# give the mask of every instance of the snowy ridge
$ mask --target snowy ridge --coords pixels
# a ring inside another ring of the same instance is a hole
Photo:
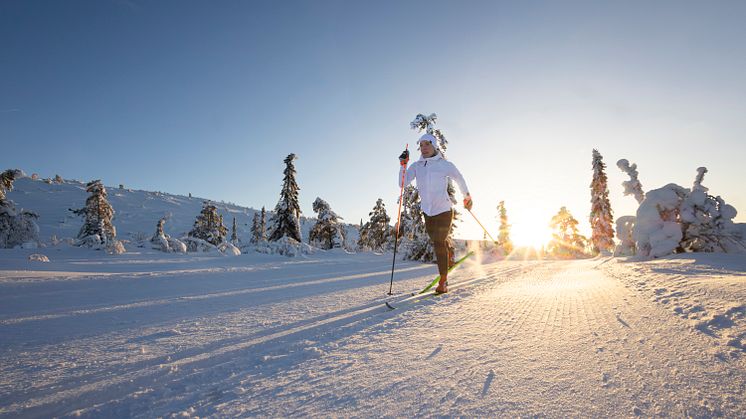
[[[117,238],[121,240],[137,241],[150,239],[155,231],[158,220],[165,216],[169,216],[165,226],[166,233],[176,238],[181,237],[191,230],[196,217],[200,212],[205,198],[183,196],[158,192],[107,187],[109,201],[115,210],[114,225],[117,230]],[[88,196],[85,190],[85,183],[68,180],[61,184],[34,180],[29,177],[21,177],[14,182],[14,190],[8,193],[8,198],[14,201],[18,207],[36,212],[39,216],[37,223],[40,229],[39,235],[42,242],[50,243],[52,235],[60,239],[76,237],[83,223],[82,218],[73,214],[69,210],[83,207]],[[231,228],[232,217],[236,217],[238,236],[243,243],[248,243],[251,224],[254,214],[261,211],[218,201],[211,201],[223,217],[226,227]],[[308,241],[309,233],[316,219],[301,216],[301,228],[304,242]],[[344,224],[350,243],[354,243],[358,234],[356,226]],[[267,203],[268,215],[275,203]]]

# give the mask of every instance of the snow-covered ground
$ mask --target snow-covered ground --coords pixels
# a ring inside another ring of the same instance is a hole
[[[604,259],[569,261],[508,261],[480,264],[477,257],[454,273],[451,293],[418,301],[398,302],[394,311],[384,307],[390,272],[390,255],[323,252],[300,258],[254,254],[235,257],[163,254],[150,250],[111,255],[60,245],[46,249],[0,250],[0,416],[42,417],[76,415],[101,417],[210,416],[411,416],[415,415],[682,416],[741,416],[746,409],[746,355],[743,344],[746,327],[746,260],[732,255],[701,255],[644,262]],[[400,301],[434,276],[435,265],[398,262],[393,301]],[[43,250],[50,263],[28,261],[28,255]]]

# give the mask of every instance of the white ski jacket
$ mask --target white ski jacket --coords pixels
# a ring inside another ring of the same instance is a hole
[[[428,158],[421,156],[419,160],[413,163],[406,169],[402,166],[399,172],[399,187],[407,185],[416,179],[417,187],[421,201],[421,209],[429,216],[437,215],[452,209],[452,204],[447,192],[448,178],[453,179],[465,197],[469,192],[465,180],[455,165],[441,156],[439,151],[435,156]],[[404,185],[401,184],[404,177]]]

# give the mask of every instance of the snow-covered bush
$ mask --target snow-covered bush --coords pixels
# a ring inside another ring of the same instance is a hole
[[[726,204],[720,196],[708,195],[708,189],[701,184],[707,169],[700,167],[692,189],[672,184],[648,192],[638,210],[634,234],[638,254],[647,257],[659,257],[682,252],[720,252],[739,253],[746,252],[743,238],[732,220],[737,214],[736,208]]]
[[[635,243],[633,235],[634,226],[636,218],[635,216],[623,216],[616,219],[616,234],[620,242],[616,247],[614,252],[614,256],[631,256],[635,255]]]
[[[242,254],[241,250],[230,242],[224,242],[218,246],[218,250],[225,255],[232,256],[237,256]]]
[[[274,255],[272,254],[282,255],[290,257],[313,254],[315,251],[313,247],[307,244],[295,240],[289,237],[284,237],[276,241],[263,241],[253,246],[252,249],[259,253]]]
[[[173,238],[164,232],[164,224],[169,217],[167,216],[158,220],[156,231],[150,240],[150,242],[153,248],[164,252],[183,253],[187,252],[187,245],[183,242],[175,238]]]
[[[32,212],[23,210],[17,210],[13,201],[6,198],[6,193],[12,190],[14,180],[24,174],[18,169],[11,169],[0,173],[0,248],[11,248],[15,247],[34,248],[38,246],[39,242],[39,228],[36,222],[38,215]]]
[[[28,260],[30,261],[43,262],[50,262],[49,258],[45,255],[41,254],[32,254],[28,256]]]
[[[184,243],[186,247],[187,252],[193,252],[212,253],[219,252],[218,247],[209,242],[205,240],[200,239],[196,237],[186,236],[179,239]]]

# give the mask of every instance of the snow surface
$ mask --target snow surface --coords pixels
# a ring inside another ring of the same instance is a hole
[[[86,201],[82,184],[55,185],[21,178],[11,196],[19,205],[39,213],[44,246],[36,249],[1,249],[0,258],[0,417],[163,417],[448,416],[651,416],[740,417],[746,410],[746,257],[734,254],[686,254],[645,261],[632,258],[602,258],[568,261],[503,260],[478,254],[451,274],[450,294],[422,299],[408,297],[435,277],[436,265],[397,260],[393,297],[387,297],[392,254],[350,253],[340,249],[302,253],[295,257],[250,252],[228,257],[220,253],[171,253],[128,245],[128,253],[118,255],[72,246],[63,238],[74,237],[83,222],[65,211]],[[142,232],[148,241],[160,217],[172,213],[165,232],[176,236],[189,230],[203,200],[147,192],[110,189],[120,238]],[[237,215],[245,238],[253,211],[222,203],[219,210]],[[389,310],[383,303],[389,299],[397,309]]]
[[[452,274],[452,292],[444,296],[398,303],[392,311],[383,306],[390,272],[390,255],[350,254],[337,250],[291,259],[282,256],[253,254],[234,257],[163,253],[149,249],[117,256],[61,244],[45,250],[49,263],[32,262],[27,257],[38,250],[2,250],[0,258],[0,416],[47,417],[65,415],[105,417],[206,416],[412,416],[416,415],[523,416],[741,415],[744,411],[746,387],[746,290],[746,260],[734,255],[699,255],[642,262],[608,259],[569,261],[506,261],[482,265],[475,259]],[[394,289],[399,301],[434,277],[435,265],[399,261]]]

